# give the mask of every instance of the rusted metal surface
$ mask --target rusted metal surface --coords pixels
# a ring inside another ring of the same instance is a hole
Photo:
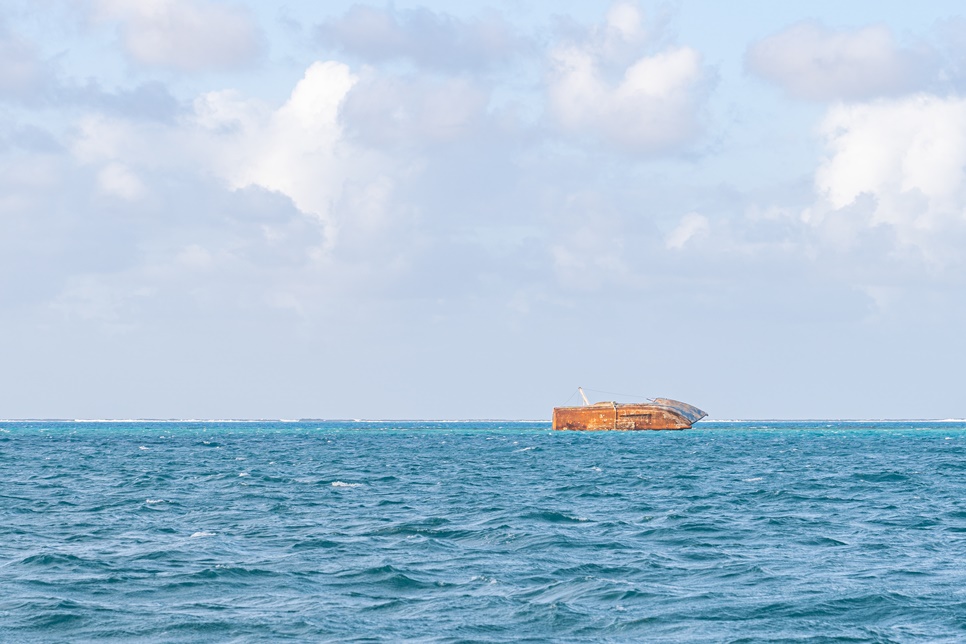
[[[605,402],[575,407],[562,407],[554,408],[552,426],[556,430],[677,430],[689,428],[707,414],[694,406],[674,400],[660,398],[648,403],[625,403]]]

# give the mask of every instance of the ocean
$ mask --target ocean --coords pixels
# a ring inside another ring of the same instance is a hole
[[[683,432],[552,432],[546,422],[148,422],[0,421],[0,640],[5,642],[104,641],[188,642],[337,641],[515,642],[519,641],[704,642],[966,642],[966,422],[703,422]]]

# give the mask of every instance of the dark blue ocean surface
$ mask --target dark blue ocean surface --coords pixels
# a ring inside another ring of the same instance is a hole
[[[550,432],[546,424],[367,422],[152,423],[0,422],[0,639],[10,642],[112,640],[179,642],[236,641],[692,641],[929,642],[966,640],[966,423],[703,423],[685,432],[593,433]]]

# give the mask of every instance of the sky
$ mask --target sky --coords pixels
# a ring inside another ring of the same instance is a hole
[[[695,404],[714,418],[966,418],[962,371],[966,352],[966,9],[954,2],[613,2],[510,0],[443,2],[148,0],[6,0],[0,4],[0,418],[547,418],[582,385],[598,400],[665,396]]]

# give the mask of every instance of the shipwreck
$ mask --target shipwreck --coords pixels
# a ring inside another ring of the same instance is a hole
[[[707,416],[706,412],[686,403],[665,398],[655,398],[646,403],[589,402],[581,387],[577,388],[584,402],[583,406],[559,407],[553,408],[552,426],[553,430],[583,430],[588,431],[611,430],[677,430],[688,429],[697,421]]]

